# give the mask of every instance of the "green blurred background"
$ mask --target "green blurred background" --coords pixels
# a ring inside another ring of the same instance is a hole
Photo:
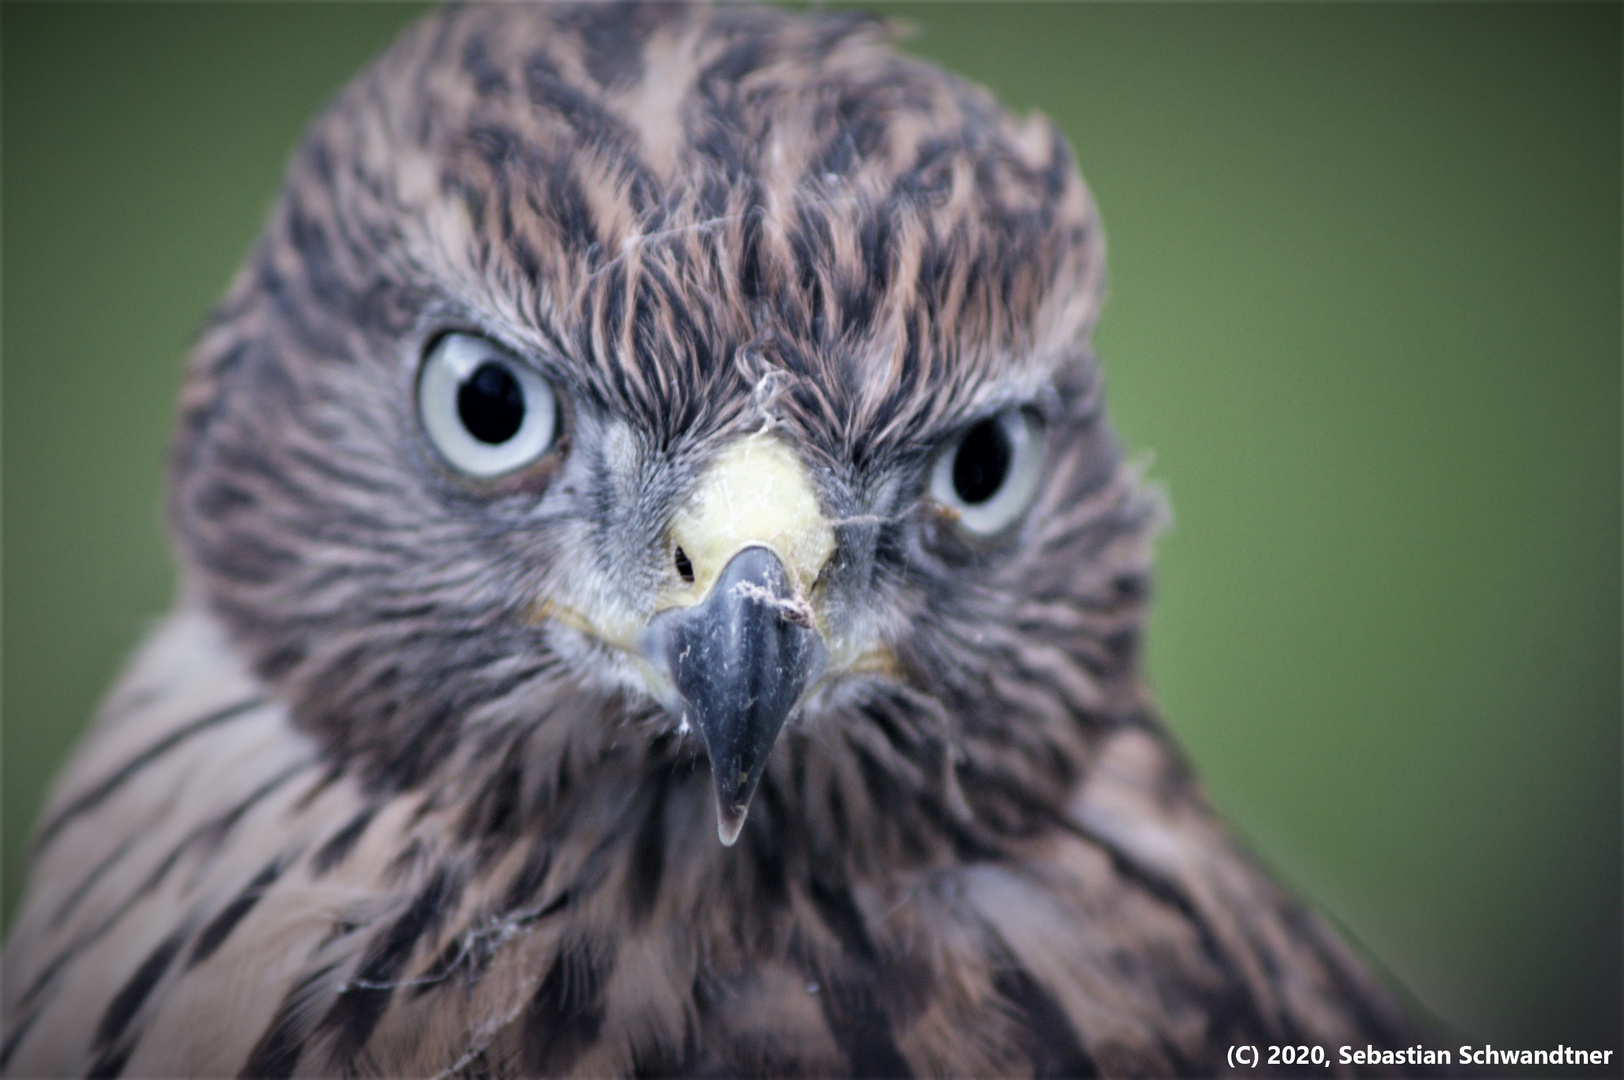
[[[1171,494],[1176,524],[1163,540],[1149,664],[1162,704],[1222,807],[1269,861],[1360,939],[1426,1006],[1469,1038],[1504,1045],[1620,1046],[1620,8],[1615,5],[911,4],[887,8],[920,28],[908,47],[991,87],[1016,109],[1041,108],[1068,132],[1102,209],[1111,247],[1112,296],[1098,336],[1119,428]],[[49,781],[144,627],[167,607],[173,580],[159,513],[164,446],[182,353],[262,224],[302,121],[419,9],[389,4],[42,5],[3,4],[3,832],[6,917],[23,883],[25,840]]]

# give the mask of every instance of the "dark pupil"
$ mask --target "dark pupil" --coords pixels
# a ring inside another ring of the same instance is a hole
[[[1005,480],[1011,460],[1011,445],[1003,427],[995,420],[987,420],[977,425],[967,433],[957,452],[953,465],[953,485],[958,496],[968,505],[980,504],[995,495]]]
[[[457,401],[459,416],[469,433],[482,442],[494,445],[506,442],[518,432],[524,419],[525,403],[523,391],[518,381],[504,365],[493,361],[486,361],[459,387]]]

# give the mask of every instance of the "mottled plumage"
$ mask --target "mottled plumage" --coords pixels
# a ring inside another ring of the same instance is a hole
[[[4,1068],[15,1075],[1108,1075],[1212,1072],[1232,1042],[1406,1045],[1410,1022],[1359,960],[1229,838],[1151,712],[1138,652],[1159,510],[1110,432],[1089,340],[1105,277],[1099,222],[1064,141],[1044,119],[1011,119],[982,91],[888,49],[885,26],[860,16],[736,8],[499,6],[431,16],[339,95],[303,140],[269,228],[194,350],[173,446],[170,513],[184,576],[177,607],[134,661],[56,789],[39,832],[30,892],[6,950]],[[736,845],[720,844],[707,717],[690,722],[680,658],[657,653],[645,629],[707,587],[673,537],[702,485],[749,439],[786,448],[833,544],[774,600],[823,652],[770,755]],[[419,416],[420,368],[449,331],[497,341],[557,391],[562,435],[542,458],[488,480],[461,475],[435,452]],[[933,463],[987,417],[1018,416],[1041,436],[1041,479],[1014,524],[982,536],[931,493]]]

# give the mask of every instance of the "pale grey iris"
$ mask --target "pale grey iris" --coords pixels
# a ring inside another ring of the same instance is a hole
[[[419,378],[418,401],[424,430],[440,455],[461,473],[484,478],[499,476],[530,464],[552,448],[558,437],[558,405],[553,389],[535,370],[507,350],[486,338],[464,333],[450,333],[439,339],[427,355]]]
[[[939,453],[932,470],[930,496],[954,513],[957,527],[976,537],[994,536],[1012,526],[1029,505],[1037,492],[1043,464],[1042,426],[1028,410],[1016,406],[979,421],[954,438]]]

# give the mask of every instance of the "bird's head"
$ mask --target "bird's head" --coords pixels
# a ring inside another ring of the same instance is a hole
[[[1012,119],[983,91],[889,49],[883,24],[848,14],[659,5],[574,7],[508,4],[440,12],[412,30],[336,99],[305,136],[268,230],[196,349],[174,452],[172,515],[190,581],[307,729],[375,785],[402,789],[472,762],[522,760],[525,790],[557,793],[614,755],[634,754],[663,768],[709,758],[723,843],[735,840],[765,769],[787,757],[817,755],[875,800],[897,784],[951,816],[1015,823],[1035,790],[1064,787],[1086,755],[1090,725],[1137,709],[1136,646],[1155,514],[1109,432],[1089,340],[1103,288],[1103,246],[1092,204],[1061,136],[1042,118]]]

